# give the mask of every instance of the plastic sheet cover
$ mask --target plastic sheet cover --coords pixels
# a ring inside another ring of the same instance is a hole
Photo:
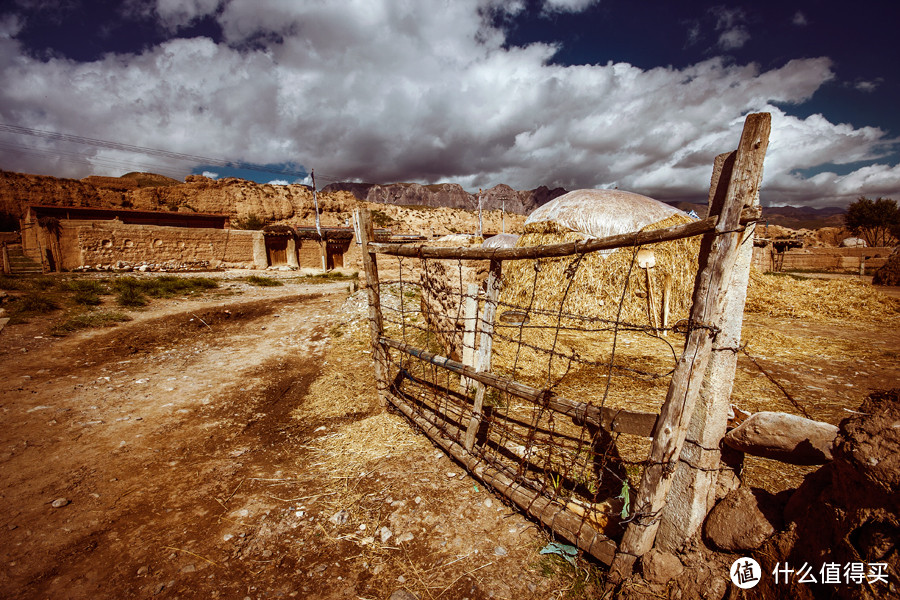
[[[486,239],[481,246],[487,248],[514,248],[520,236],[519,235],[502,233]]]
[[[559,227],[582,233],[592,238],[598,238],[637,231],[649,225],[677,215],[688,216],[684,212],[651,198],[622,190],[587,189],[570,192],[553,200],[533,211],[526,221],[525,226],[534,232],[534,227],[528,227],[550,221]]]

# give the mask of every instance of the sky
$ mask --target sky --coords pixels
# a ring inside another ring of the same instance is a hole
[[[0,169],[75,178],[148,170],[181,179],[193,172],[279,183],[309,182],[312,168],[319,188],[332,181],[456,183],[471,191],[504,183],[513,187],[620,188],[664,200],[705,201],[714,156],[736,148],[745,115],[763,110],[773,115],[761,197],[763,205],[844,206],[861,196],[900,198],[900,53],[896,39],[897,10],[887,1],[847,3],[827,0],[733,2],[592,0],[69,0],[5,0],[0,6]]]

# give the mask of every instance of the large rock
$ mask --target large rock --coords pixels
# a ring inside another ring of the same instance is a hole
[[[790,527],[769,540],[754,556],[760,563],[764,573],[771,573],[777,564],[788,564],[795,568],[805,564],[812,566],[814,575],[818,578],[823,563],[842,565],[841,583],[818,586],[797,583],[776,585],[771,577],[763,579],[759,586],[747,591],[745,597],[771,600],[822,597],[862,600],[900,597],[896,575],[900,570],[900,389],[872,393],[859,409],[859,413],[841,422],[839,435],[834,444],[834,461],[809,475],[787,504],[785,515]],[[876,581],[860,584],[843,581],[843,566],[862,562],[886,564],[887,583]]]
[[[725,444],[734,449],[758,456],[779,460],[790,464],[801,465],[823,464],[832,459],[832,447],[839,428],[832,425],[785,413],[773,412],[760,412],[752,415],[739,426],[728,433],[724,439]]]
[[[678,557],[671,553],[653,548],[641,558],[642,573],[644,578],[652,583],[661,584],[667,583],[671,580],[676,578],[683,572],[684,567]]]
[[[754,491],[745,487],[740,487],[730,493],[712,509],[704,524],[704,535],[714,546],[727,551],[743,551],[757,548],[776,532],[776,524],[772,524],[771,510],[768,517],[764,512],[766,500],[765,493],[759,490]]]

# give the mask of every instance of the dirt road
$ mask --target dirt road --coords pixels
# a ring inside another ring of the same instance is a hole
[[[43,333],[39,323],[6,328],[0,340],[0,398],[0,596],[7,598],[385,598],[397,590],[411,590],[423,598],[544,598],[572,585],[571,578],[556,579],[553,564],[539,564],[542,537],[529,522],[494,498],[394,415],[385,414],[375,398],[367,356],[359,347],[347,352],[352,327],[345,309],[346,283],[256,290],[243,296],[192,301],[160,301],[126,325],[56,340]]]

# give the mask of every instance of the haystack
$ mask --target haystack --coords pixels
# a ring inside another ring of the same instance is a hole
[[[612,328],[617,327],[621,335],[636,330],[635,344],[663,330],[663,305],[668,304],[668,327],[688,318],[700,246],[699,237],[653,244],[640,248],[624,248],[569,257],[505,262],[503,266],[503,284],[500,297],[498,333],[517,339],[495,341],[495,366],[545,386],[576,366],[560,359],[547,366],[548,354],[534,349],[538,347],[603,362],[611,355]],[[528,219],[517,247],[551,244],[668,227],[693,221],[684,212],[650,198],[625,191],[596,189],[570,192],[537,209]],[[648,370],[656,372],[669,370],[661,363],[653,366],[658,349],[647,348],[645,354]],[[578,330],[587,328],[595,331],[608,330],[610,334],[589,336]],[[524,330],[516,331],[523,320],[527,325]],[[542,374],[533,372],[543,362]]]

